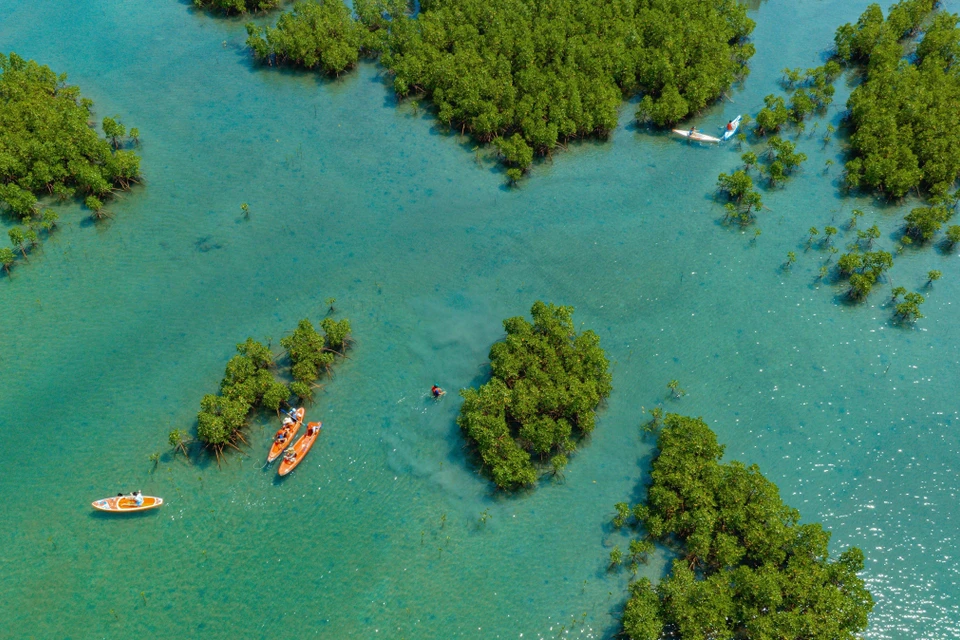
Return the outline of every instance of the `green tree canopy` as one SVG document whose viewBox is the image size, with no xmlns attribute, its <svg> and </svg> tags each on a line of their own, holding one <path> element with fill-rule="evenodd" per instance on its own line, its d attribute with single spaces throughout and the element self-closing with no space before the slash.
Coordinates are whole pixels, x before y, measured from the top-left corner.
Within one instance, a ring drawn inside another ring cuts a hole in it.
<svg viewBox="0 0 960 640">
<path fill-rule="evenodd" d="M 838 57 L 847 62 L 865 66 L 866 78 L 852 93 L 847 104 L 852 132 L 850 138 L 852 159 L 846 164 L 848 186 L 879 191 L 889 197 L 900 198 L 912 190 L 922 188 L 935 195 L 944 195 L 960 174 L 960 111 L 956 107 L 960 97 L 960 77 L 954 64 L 960 39 L 956 16 L 939 12 L 930 22 L 914 56 L 904 57 L 902 39 L 915 35 L 926 17 L 936 6 L 935 0 L 904 0 L 891 6 L 886 21 L 878 4 L 870 5 L 855 25 L 847 24 L 840 27 L 835 36 Z"/>
<path fill-rule="evenodd" d="M 504 320 L 506 338 L 492 346 L 490 353 L 492 379 L 477 389 L 471 388 L 460 390 L 464 401 L 457 421 L 469 441 L 475 445 L 484 468 L 499 487 L 511 489 L 536 482 L 537 474 L 531 460 L 532 454 L 544 461 L 556 455 L 572 452 L 576 447 L 576 440 L 592 431 L 595 425 L 595 408 L 612 390 L 607 360 L 599 344 L 599 337 L 592 331 L 577 333 L 572 320 L 573 308 L 537 302 L 531 308 L 533 324 L 520 316 Z"/>
<path fill-rule="evenodd" d="M 435 102 L 440 120 L 459 127 L 485 141 L 517 132 L 538 153 L 548 153 L 559 141 L 586 135 L 606 134 L 616 126 L 616 112 L 625 94 L 644 93 L 638 116 L 662 126 L 675 123 L 719 97 L 744 70 L 754 47 L 744 41 L 754 27 L 743 6 L 734 1 L 628 0 L 600 4 L 581 0 L 427 0 L 415 20 L 398 20 L 384 63 L 395 75 L 394 86 L 399 95 L 422 91 Z"/>
<path fill-rule="evenodd" d="M 140 176 L 139 157 L 131 151 L 113 147 L 90 127 L 92 102 L 81 97 L 78 87 L 66 86 L 66 74 L 57 75 L 47 66 L 23 59 L 13 52 L 8 57 L 0 52 L 0 204 L 15 216 L 25 220 L 40 219 L 37 197 L 53 194 L 64 199 L 75 194 L 105 196 L 115 189 L 127 189 Z M 125 133 L 116 121 L 108 118 L 105 122 L 117 147 Z"/>
<path fill-rule="evenodd" d="M 225 14 L 243 14 L 256 11 L 261 12 L 267 11 L 276 8 L 281 4 L 281 0 L 193 0 L 193 5 L 201 9 L 204 9 Z"/>
<path fill-rule="evenodd" d="M 202 398 L 198 421 L 197 432 L 199 440 L 219 453 L 225 446 L 234 446 L 237 441 L 243 439 L 241 431 L 246 424 L 250 413 L 259 403 L 275 410 L 291 395 L 285 385 L 275 380 L 270 371 L 273 365 L 273 357 L 268 347 L 248 337 L 245 342 L 237 345 L 237 354 L 227 363 L 224 376 L 221 382 L 219 395 L 209 394 Z"/>
<path fill-rule="evenodd" d="M 746 40 L 755 25 L 737 0 L 620 0 L 598 3 L 587 0 L 422 0 L 418 15 L 411 17 L 403 0 L 365 0 L 353 3 L 358 22 L 353 22 L 343 0 L 306 0 L 281 17 L 275 29 L 248 25 L 249 44 L 259 60 L 284 62 L 337 74 L 355 64 L 360 53 L 382 52 L 382 63 L 394 75 L 393 86 L 399 97 L 422 93 L 434 103 L 438 120 L 483 142 L 494 142 L 509 168 L 523 173 L 529 167 L 535 154 L 548 154 L 565 141 L 585 136 L 606 135 L 617 125 L 617 111 L 626 96 L 643 95 L 636 117 L 659 126 L 671 125 L 703 109 L 747 73 L 746 65 L 755 48 Z"/>
<path fill-rule="evenodd" d="M 670 574 L 655 587 L 646 579 L 633 583 L 623 619 L 625 635 L 633 640 L 654 640 L 665 637 L 692 638 L 783 638 L 817 640 L 854 640 L 865 629 L 873 601 L 858 573 L 863 569 L 864 556 L 858 548 L 850 548 L 831 561 L 828 550 L 830 534 L 818 524 L 799 524 L 799 512 L 782 503 L 777 487 L 763 476 L 756 465 L 748 467 L 738 462 L 720 463 L 724 448 L 703 420 L 668 413 L 660 433 L 646 501 L 632 510 L 636 527 L 645 530 L 648 537 L 673 547 L 679 557 L 673 563 Z"/>
<path fill-rule="evenodd" d="M 252 22 L 245 25 L 249 36 L 247 42 L 257 59 L 271 63 L 283 63 L 319 70 L 330 75 L 338 75 L 356 64 L 365 41 L 366 29 L 352 18 L 350 9 L 340 0 L 307 0 L 295 4 L 292 10 L 281 15 L 275 28 L 257 26 Z"/>
<path fill-rule="evenodd" d="M 38 198 L 53 196 L 62 201 L 77 196 L 100 204 L 93 213 L 96 218 L 108 216 L 101 202 L 116 189 L 128 189 L 140 177 L 139 156 L 124 148 L 126 129 L 116 118 L 104 118 L 102 127 L 110 142 L 98 136 L 89 122 L 92 117 L 92 102 L 81 97 L 78 87 L 66 86 L 66 74 L 57 75 L 48 67 L 21 58 L 15 53 L 6 56 L 0 52 L 0 214 L 9 215 L 25 226 L 9 230 L 11 241 L 19 250 L 23 260 L 27 260 L 28 250 L 37 247 L 41 237 L 51 234 L 57 227 L 58 215 L 51 209 L 41 209 Z M 14 261 L 4 252 L 2 266 L 8 271 Z"/>
<path fill-rule="evenodd" d="M 308 318 L 300 321 L 296 330 L 289 336 L 282 338 L 280 344 L 286 349 L 291 360 L 291 371 L 294 381 L 291 385 L 291 391 L 303 400 L 311 399 L 320 373 L 329 372 L 334 363 L 336 354 L 341 354 L 349 344 L 350 324 L 348 319 L 336 321 L 331 318 L 326 318 L 320 323 L 325 335 L 318 333 Z"/>
</svg>

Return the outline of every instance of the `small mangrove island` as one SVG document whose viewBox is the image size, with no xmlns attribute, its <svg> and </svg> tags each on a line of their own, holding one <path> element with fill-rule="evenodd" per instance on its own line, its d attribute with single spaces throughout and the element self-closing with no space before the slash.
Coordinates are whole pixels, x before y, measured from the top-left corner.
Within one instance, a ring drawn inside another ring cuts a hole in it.
<svg viewBox="0 0 960 640">
<path fill-rule="evenodd" d="M 567 455 L 576 449 L 577 442 L 595 429 L 595 409 L 612 389 L 608 363 L 598 337 L 593 331 L 576 332 L 572 319 L 574 308 L 537 302 L 531 308 L 532 324 L 522 317 L 504 319 L 505 339 L 493 345 L 490 351 L 491 380 L 478 388 L 465 388 L 460 393 L 464 400 L 457 422 L 470 444 L 474 446 L 483 470 L 500 489 L 516 489 L 536 482 L 538 474 L 531 457 L 536 455 L 541 463 L 548 461 L 554 473 L 560 473 L 567 463 Z"/>
<path fill-rule="evenodd" d="M 335 320 L 327 316 L 321 323 L 324 334 L 318 334 L 309 319 L 302 319 L 292 334 L 281 339 L 281 345 L 287 350 L 293 382 L 289 386 L 275 377 L 276 358 L 268 346 L 251 338 L 236 346 L 237 353 L 227 364 L 218 394 L 206 394 L 201 400 L 201 407 L 197 417 L 197 435 L 200 442 L 214 452 L 218 459 L 226 447 L 238 448 L 239 442 L 246 442 L 243 433 L 251 415 L 259 407 L 275 412 L 283 406 L 290 406 L 288 400 L 294 395 L 302 402 L 311 402 L 318 378 L 324 373 L 331 374 L 336 356 L 345 357 L 345 351 L 351 343 L 349 319 Z"/>
<path fill-rule="evenodd" d="M 813 640 L 855 640 L 866 627 L 874 602 L 858 574 L 864 567 L 864 554 L 853 546 L 830 560 L 828 548 L 830 533 L 817 523 L 799 524 L 800 512 L 782 503 L 777 486 L 764 477 L 756 465 L 746 466 L 739 462 L 720 463 L 725 448 L 717 442 L 716 434 L 700 419 L 669 413 L 662 419 L 646 502 L 633 506 L 619 502 L 614 526 L 633 528 L 643 536 L 632 543 L 630 553 L 641 562 L 658 542 L 676 555 L 669 574 L 655 587 L 646 577 L 632 582 L 623 618 L 623 634 L 632 640 L 658 640 L 662 638 L 803 638 Z M 618 548 L 611 560 L 622 560 Z"/>
</svg>

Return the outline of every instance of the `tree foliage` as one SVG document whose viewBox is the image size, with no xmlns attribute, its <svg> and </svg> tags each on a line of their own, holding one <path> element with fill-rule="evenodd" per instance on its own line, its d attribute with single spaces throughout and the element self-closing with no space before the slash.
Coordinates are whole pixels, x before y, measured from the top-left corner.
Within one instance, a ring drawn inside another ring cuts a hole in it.
<svg viewBox="0 0 960 640">
<path fill-rule="evenodd" d="M 133 151 L 123 149 L 126 130 L 116 117 L 104 119 L 103 125 L 110 142 L 100 137 L 88 122 L 92 117 L 92 101 L 81 97 L 78 87 L 66 85 L 66 74 L 57 75 L 48 67 L 31 60 L 27 61 L 12 52 L 8 57 L 0 52 L 0 212 L 5 212 L 25 226 L 18 232 L 34 246 L 41 236 L 51 233 L 57 226 L 58 216 L 53 210 L 40 208 L 38 198 L 51 195 L 62 201 L 76 196 L 92 198 L 99 203 L 116 189 L 128 189 L 140 176 L 140 159 Z M 22 242 L 15 242 L 25 260 L 27 252 Z"/>
<path fill-rule="evenodd" d="M 329 75 L 337 75 L 356 65 L 362 52 L 375 50 L 379 43 L 376 33 L 354 19 L 349 8 L 340 0 L 306 0 L 295 4 L 291 11 L 282 14 L 275 27 L 259 27 L 253 22 L 246 24 L 248 35 L 247 43 L 258 60 L 272 64 L 288 64 L 321 71 Z"/>
<path fill-rule="evenodd" d="M 900 198 L 912 190 L 921 188 L 936 195 L 945 194 L 960 173 L 960 111 L 955 107 L 960 99 L 960 77 L 956 63 L 960 36 L 955 15 L 938 13 L 928 27 L 913 57 L 903 58 L 903 39 L 917 34 L 924 19 L 936 5 L 935 0 L 903 0 L 891 7 L 885 21 L 879 5 L 870 5 L 855 25 L 845 24 L 838 29 L 835 39 L 839 59 L 865 67 L 866 79 L 852 93 L 847 104 L 852 132 L 850 139 L 852 159 L 846 164 L 847 183 L 850 187 L 876 190 L 892 198 Z"/>
<path fill-rule="evenodd" d="M 865 299 L 881 276 L 893 266 L 893 258 L 890 253 L 882 250 L 861 253 L 857 248 L 858 245 L 854 245 L 854 250 L 842 256 L 838 259 L 837 265 L 841 276 L 849 277 L 850 288 L 847 294 L 856 301 Z"/>
<path fill-rule="evenodd" d="M 924 317 L 920 310 L 920 306 L 925 302 L 925 298 L 920 294 L 916 292 L 912 292 L 904 294 L 904 301 L 895 305 L 896 317 L 903 322 L 911 323 L 916 320 Z"/>
<path fill-rule="evenodd" d="M 383 65 L 393 74 L 393 87 L 400 97 L 421 93 L 433 102 L 438 120 L 483 142 L 493 142 L 514 176 L 527 170 L 536 154 L 548 154 L 568 139 L 606 135 L 617 126 L 617 112 L 625 96 L 643 95 L 636 117 L 662 127 L 680 121 L 720 97 L 736 79 L 744 76 L 755 47 L 746 40 L 755 25 L 737 0 L 618 0 L 606 4 L 579 0 L 424 0 L 416 17 L 407 14 L 407 3 L 400 0 L 368 0 L 353 3 L 357 21 L 353 23 L 343 0 L 307 0 L 280 18 L 276 28 L 248 26 L 249 44 L 258 58 L 339 73 L 356 63 L 359 54 L 381 52 Z"/>
<path fill-rule="evenodd" d="M 257 11 L 262 12 L 277 8 L 281 5 L 281 0 L 193 0 L 193 4 L 198 8 L 231 15 L 240 14 Z"/>
<path fill-rule="evenodd" d="M 945 241 L 946 245 L 950 248 L 954 247 L 960 240 L 960 226 L 956 225 L 952 225 L 947 228 L 945 236 Z"/>
<path fill-rule="evenodd" d="M 903 218 L 906 224 L 905 229 L 906 234 L 921 243 L 931 240 L 940 229 L 944 223 L 948 222 L 954 213 L 954 208 L 941 205 L 936 205 L 929 207 L 920 207 L 914 208 Z"/>
<path fill-rule="evenodd" d="M 335 356 L 342 353 L 349 344 L 350 324 L 348 319 L 336 321 L 331 318 L 326 318 L 320 323 L 325 335 L 318 333 L 308 318 L 300 321 L 296 330 L 291 335 L 281 339 L 280 343 L 287 351 L 291 361 L 291 371 L 294 381 L 291 385 L 291 390 L 303 401 L 311 398 L 318 379 L 322 373 L 329 373 L 335 360 Z"/>
<path fill-rule="evenodd" d="M 250 412 L 260 403 L 274 410 L 291 395 L 286 385 L 275 380 L 270 370 L 273 365 L 273 357 L 268 347 L 248 337 L 245 342 L 237 345 L 238 354 L 227 363 L 219 394 L 207 394 L 202 398 L 197 430 L 199 440 L 206 445 L 214 447 L 218 451 L 242 438 L 241 430 L 246 425 Z"/>
<path fill-rule="evenodd" d="M 738 170 L 729 175 L 722 173 L 718 175 L 717 190 L 726 200 L 724 222 L 736 222 L 742 226 L 746 226 L 755 220 L 756 214 L 763 206 L 762 199 L 760 193 L 754 189 L 753 179 L 743 170 Z M 756 160 L 756 157 L 744 159 L 747 160 Z"/>
<path fill-rule="evenodd" d="M 644 93 L 637 116 L 663 127 L 681 120 L 720 96 L 744 70 L 754 48 L 745 40 L 754 27 L 743 6 L 733 1 L 629 0 L 598 4 L 581 0 L 428 0 L 416 20 L 399 21 L 385 64 L 395 75 L 394 86 L 399 95 L 422 91 L 435 102 L 440 120 L 473 133 L 481 141 L 518 132 L 536 153 L 547 153 L 563 139 L 607 133 L 616 126 L 616 113 L 624 94 Z"/>
<path fill-rule="evenodd" d="M 832 60 L 819 67 L 807 69 L 783 69 L 784 77 L 781 82 L 785 89 L 792 91 L 787 100 L 782 97 L 771 94 L 764 98 L 764 106 L 757 114 L 755 120 L 755 132 L 761 136 L 771 133 L 777 133 L 786 125 L 793 124 L 801 129 L 807 117 L 816 114 L 824 114 L 832 102 L 835 91 L 833 83 L 843 70 L 838 62 Z"/>
<path fill-rule="evenodd" d="M 343 356 L 351 341 L 349 319 L 337 320 L 327 317 L 320 323 L 325 334 L 318 333 L 309 319 L 302 319 L 294 332 L 280 341 L 290 357 L 293 381 L 289 386 L 275 379 L 273 374 L 274 358 L 268 347 L 250 338 L 237 346 L 238 354 L 227 363 L 219 394 L 209 394 L 202 397 L 197 428 L 198 439 L 219 453 L 225 446 L 236 446 L 237 440 L 243 440 L 242 431 L 252 411 L 261 406 L 274 412 L 286 403 L 292 392 L 302 400 L 311 398 L 318 379 L 322 372 L 329 372 L 337 354 Z"/>
<path fill-rule="evenodd" d="M 13 251 L 7 247 L 2 247 L 0 250 L 0 264 L 9 275 L 10 271 L 10 267 L 16 262 L 16 257 Z"/>
<path fill-rule="evenodd" d="M 799 512 L 782 503 L 777 487 L 763 476 L 756 465 L 748 467 L 739 462 L 719 463 L 724 449 L 703 420 L 668 413 L 660 433 L 646 503 L 633 508 L 633 525 L 646 531 L 648 538 L 674 547 L 678 556 L 669 575 L 655 587 L 644 579 L 632 584 L 623 619 L 625 635 L 633 640 L 653 640 L 663 637 L 694 638 L 797 638 L 823 640 L 854 640 L 866 627 L 873 600 L 858 574 L 863 568 L 863 553 L 852 547 L 831 560 L 828 551 L 829 533 L 818 524 L 799 524 Z"/>
<path fill-rule="evenodd" d="M 67 197 L 75 194 L 105 196 L 115 189 L 127 189 L 139 176 L 139 158 L 131 151 L 113 148 L 88 125 L 92 112 L 92 102 L 81 97 L 78 87 L 66 86 L 66 74 L 57 75 L 47 66 L 22 59 L 13 52 L 7 57 L 0 52 L 0 203 L 21 220 L 38 217 L 37 197 L 50 194 Z M 111 137 L 118 148 L 125 133 L 113 128 Z M 119 126 L 115 120 L 108 118 L 115 125 Z"/>
<path fill-rule="evenodd" d="M 490 352 L 492 379 L 477 389 L 469 388 L 460 391 L 464 401 L 457 421 L 467 439 L 475 446 L 484 469 L 499 488 L 513 489 L 536 482 L 537 472 L 530 458 L 533 454 L 543 461 L 575 451 L 577 439 L 591 432 L 595 424 L 595 408 L 612 390 L 607 360 L 594 331 L 576 332 L 572 321 L 573 307 L 548 305 L 538 300 L 531 309 L 533 324 L 520 316 L 504 320 L 506 339 L 493 345 Z"/>
</svg>

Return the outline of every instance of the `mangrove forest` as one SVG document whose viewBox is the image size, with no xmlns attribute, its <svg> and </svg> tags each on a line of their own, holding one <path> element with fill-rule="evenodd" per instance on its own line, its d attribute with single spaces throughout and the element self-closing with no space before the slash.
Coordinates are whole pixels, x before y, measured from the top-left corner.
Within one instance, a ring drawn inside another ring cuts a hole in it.
<svg viewBox="0 0 960 640">
<path fill-rule="evenodd" d="M 276 380 L 271 372 L 274 367 L 274 357 L 269 347 L 249 337 L 245 342 L 237 345 L 237 354 L 227 363 L 219 394 L 206 394 L 201 401 L 201 408 L 197 418 L 197 433 L 200 441 L 215 451 L 219 455 L 226 446 L 237 447 L 238 441 L 245 441 L 242 431 L 253 409 L 261 405 L 275 411 L 289 398 L 291 392 L 286 385 Z"/>
<path fill-rule="evenodd" d="M 47 66 L 11 53 L 7 56 L 0 52 L 0 212 L 13 218 L 19 224 L 7 232 L 15 251 L 8 249 L 0 251 L 0 263 L 8 272 L 18 256 L 27 261 L 30 249 L 38 245 L 42 237 L 57 229 L 58 214 L 40 202 L 65 201 L 76 197 L 83 198 L 94 218 L 105 216 L 103 203 L 115 190 L 128 190 L 140 178 L 140 158 L 124 146 L 135 143 L 140 133 L 135 129 L 128 130 L 117 118 L 103 118 L 103 128 L 106 138 L 100 137 L 88 122 L 93 116 L 91 101 L 82 97 L 78 88 L 66 84 L 67 74 L 57 74 Z"/>
<path fill-rule="evenodd" d="M 755 25 L 737 0 L 643 0 L 603 3 L 574 0 L 423 0 L 415 17 L 409 14 L 406 2 L 354 2 L 355 18 L 341 0 L 304 0 L 280 17 L 275 28 L 248 24 L 248 43 L 257 59 L 273 64 L 285 63 L 337 74 L 354 65 L 362 54 L 378 54 L 392 77 L 392 86 L 398 97 L 423 96 L 432 103 L 437 119 L 448 127 L 495 146 L 513 181 L 529 169 L 535 155 L 548 155 L 571 139 L 607 135 L 616 127 L 618 109 L 626 97 L 641 96 L 636 118 L 660 126 L 672 125 L 705 108 L 748 73 L 747 64 L 755 49 L 747 40 Z"/>
<path fill-rule="evenodd" d="M 457 422 L 469 443 L 474 446 L 483 471 L 502 489 L 514 489 L 535 483 L 539 476 L 532 457 L 543 463 L 548 462 L 554 473 L 559 473 L 567 463 L 567 455 L 576 449 L 577 441 L 594 430 L 596 407 L 612 390 L 608 363 L 598 337 L 593 331 L 576 332 L 572 319 L 574 308 L 536 302 L 531 309 L 532 323 L 519 316 L 503 321 L 506 337 L 492 346 L 489 354 L 492 379 L 478 388 L 467 388 L 460 391 L 464 400 Z"/>
<path fill-rule="evenodd" d="M 846 164 L 846 180 L 849 187 L 876 191 L 890 198 L 900 198 L 912 191 L 921 190 L 934 196 L 944 196 L 953 185 L 960 171 L 960 112 L 956 107 L 960 94 L 960 81 L 955 64 L 960 48 L 960 33 L 957 15 L 939 12 L 927 24 L 925 33 L 909 57 L 909 39 L 915 37 L 937 4 L 935 0 L 904 0 L 891 7 L 885 20 L 880 5 L 871 4 L 854 25 L 848 23 L 838 29 L 835 38 L 837 56 L 847 64 L 855 65 L 865 73 L 864 81 L 853 91 L 848 101 L 851 158 Z"/>
</svg>

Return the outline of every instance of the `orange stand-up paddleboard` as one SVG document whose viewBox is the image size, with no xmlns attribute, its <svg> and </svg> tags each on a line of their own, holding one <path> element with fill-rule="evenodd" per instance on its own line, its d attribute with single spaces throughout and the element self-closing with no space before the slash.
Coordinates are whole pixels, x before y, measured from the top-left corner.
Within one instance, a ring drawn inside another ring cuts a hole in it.
<svg viewBox="0 0 960 640">
<path fill-rule="evenodd" d="M 163 499 L 158 497 L 144 496 L 142 504 L 138 506 L 133 498 L 126 496 L 117 496 L 96 501 L 91 504 L 96 509 L 107 512 L 136 512 L 148 510 L 158 507 L 163 504 Z"/>
<path fill-rule="evenodd" d="M 282 460 L 279 470 L 279 475 L 284 476 L 290 473 L 303 459 L 310 450 L 321 431 L 322 423 L 317 422 L 313 423 L 309 423 L 306 433 L 299 439 L 293 447 L 293 452 L 286 454 Z"/>
<path fill-rule="evenodd" d="M 302 423 L 306 409 L 302 407 L 295 411 L 296 421 L 292 424 L 287 424 L 281 427 L 276 434 L 267 458 L 267 463 L 271 463 L 283 453 L 284 449 L 290 446 Z M 282 434 L 285 436 L 282 442 L 276 442 Z"/>
</svg>

